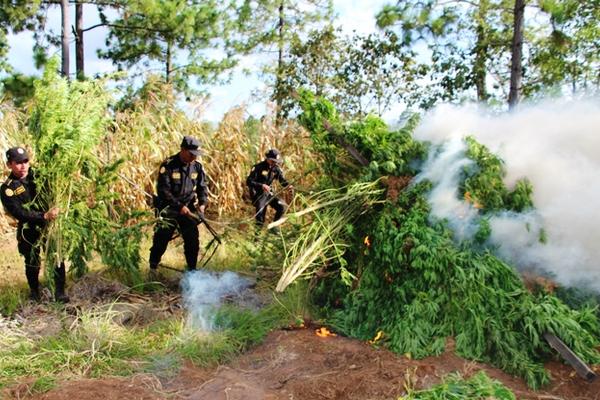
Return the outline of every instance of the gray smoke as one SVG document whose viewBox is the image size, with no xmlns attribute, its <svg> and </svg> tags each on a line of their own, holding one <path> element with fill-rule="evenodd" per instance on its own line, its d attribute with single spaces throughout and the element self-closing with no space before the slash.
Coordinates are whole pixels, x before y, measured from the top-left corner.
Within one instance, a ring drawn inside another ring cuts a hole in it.
<svg viewBox="0 0 600 400">
<path fill-rule="evenodd" d="M 536 211 L 524 214 L 506 213 L 494 216 L 490 221 L 492 229 L 491 244 L 497 246 L 499 255 L 521 268 L 531 268 L 543 270 L 565 285 L 586 285 L 600 292 L 600 212 L 596 209 L 600 196 L 600 102 L 594 100 L 573 102 L 552 101 L 532 106 L 525 106 L 513 114 L 492 115 L 474 106 L 459 107 L 441 106 L 429 114 L 415 132 L 416 139 L 430 141 L 437 146 L 438 151 L 427 164 L 423 175 L 436 183 L 431 199 L 434 216 L 448 219 L 460 238 L 474 233 L 473 221 L 476 211 L 457 196 L 458 170 L 469 161 L 464 158 L 464 148 L 460 149 L 460 143 L 465 136 L 471 135 L 504 160 L 507 171 L 506 184 L 511 189 L 517 180 L 525 177 L 530 180 L 534 189 L 533 198 Z M 546 234 L 547 244 L 539 243 L 541 229 Z"/>
<path fill-rule="evenodd" d="M 231 296 L 239 296 L 253 284 L 251 280 L 241 277 L 233 272 L 228 271 L 223 273 L 210 272 L 199 270 L 191 272 L 185 274 L 181 282 L 184 305 L 188 312 L 188 327 L 201 330 L 207 332 L 214 330 L 214 317 L 216 312 L 227 298 Z"/>
</svg>

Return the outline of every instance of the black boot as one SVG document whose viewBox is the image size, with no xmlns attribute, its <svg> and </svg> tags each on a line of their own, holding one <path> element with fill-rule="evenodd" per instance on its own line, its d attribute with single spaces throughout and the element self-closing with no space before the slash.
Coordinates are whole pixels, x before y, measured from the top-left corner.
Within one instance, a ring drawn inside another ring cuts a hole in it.
<svg viewBox="0 0 600 400">
<path fill-rule="evenodd" d="M 65 293 L 65 286 L 66 276 L 64 263 L 60 265 L 62 266 L 56 267 L 55 272 L 55 302 L 66 303 L 70 301 L 69 297 Z"/>
<path fill-rule="evenodd" d="M 39 302 L 41 301 L 41 297 L 39 292 L 39 288 L 35 289 L 30 289 L 30 294 L 29 299 L 35 302 Z"/>
<path fill-rule="evenodd" d="M 36 302 L 40 302 L 41 298 L 39 290 L 39 267 L 26 266 L 26 275 L 28 283 L 30 290 L 30 299 Z"/>
<path fill-rule="evenodd" d="M 59 303 L 67 303 L 71 300 L 70 299 L 65 293 L 63 288 L 63 290 L 59 290 L 58 287 L 55 294 L 55 301 Z"/>
</svg>

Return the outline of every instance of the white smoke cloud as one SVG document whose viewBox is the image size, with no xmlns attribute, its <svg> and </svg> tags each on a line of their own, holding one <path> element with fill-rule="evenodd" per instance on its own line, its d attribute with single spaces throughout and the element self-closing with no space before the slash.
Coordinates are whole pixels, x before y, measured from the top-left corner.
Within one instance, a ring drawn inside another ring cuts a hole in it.
<svg viewBox="0 0 600 400">
<path fill-rule="evenodd" d="M 523 107 L 517 112 L 500 115 L 492 115 L 474 106 L 459 107 L 441 106 L 428 115 L 415 132 L 415 137 L 438 145 L 471 135 L 504 160 L 507 172 L 505 183 L 511 188 L 517 180 L 526 177 L 533 183 L 535 213 L 517 215 L 509 213 L 491 218 L 492 243 L 499 246 L 499 254 L 521 268 L 539 268 L 551 273 L 560 282 L 566 285 L 586 284 L 600 292 L 600 211 L 596 208 L 600 199 L 600 102 L 596 100 L 582 101 L 551 101 L 541 104 Z M 449 211 L 432 203 L 436 215 L 446 218 Z M 547 244 L 538 242 L 541 228 L 546 232 Z M 456 187 L 446 189 L 452 190 L 456 199 Z M 447 166 L 448 173 L 455 169 Z M 456 163 L 464 162 L 457 158 Z"/>
<path fill-rule="evenodd" d="M 473 161 L 465 157 L 466 145 L 461 138 L 452 138 L 435 151 L 431 153 L 423 168 L 423 172 L 416 177 L 415 181 L 430 180 L 434 186 L 430 194 L 429 199 L 435 217 L 442 219 L 447 219 L 458 240 L 463 240 L 471 237 L 477 232 L 477 226 L 474 221 L 478 211 L 468 203 L 461 200 L 458 193 L 458 186 L 463 168 L 473 165 Z"/>
<path fill-rule="evenodd" d="M 181 283 L 184 306 L 188 311 L 188 327 L 208 332 L 214 330 L 214 319 L 215 313 L 221 305 L 225 297 L 229 295 L 238 295 L 252 285 L 250 280 L 241 277 L 235 273 L 230 271 L 222 273 L 209 272 L 201 270 L 185 273 Z"/>
</svg>

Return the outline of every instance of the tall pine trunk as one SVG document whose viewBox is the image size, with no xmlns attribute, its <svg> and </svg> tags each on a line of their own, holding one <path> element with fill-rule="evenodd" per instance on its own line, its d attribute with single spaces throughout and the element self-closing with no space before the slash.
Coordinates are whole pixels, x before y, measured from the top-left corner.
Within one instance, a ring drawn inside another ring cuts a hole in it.
<svg viewBox="0 0 600 400">
<path fill-rule="evenodd" d="M 83 3 L 79 0 L 78 0 L 75 6 L 76 22 L 76 75 L 77 79 L 82 80 L 85 78 L 84 67 L 84 48 L 83 25 Z"/>
<path fill-rule="evenodd" d="M 275 90 L 276 112 L 276 126 L 280 126 L 283 118 L 283 62 L 284 40 L 284 28 L 285 24 L 284 13 L 284 0 L 281 0 L 279 7 L 278 37 L 278 60 L 276 76 Z"/>
<path fill-rule="evenodd" d="M 62 74 L 65 78 L 69 79 L 69 66 L 70 62 L 69 51 L 69 32 L 70 28 L 69 15 L 69 0 L 61 0 L 62 27 L 62 64 L 61 68 Z"/>
<path fill-rule="evenodd" d="M 524 13 L 526 0 L 515 0 L 514 15 L 514 25 L 512 45 L 512 56 L 510 82 L 510 89 L 508 101 L 509 109 L 514 109 L 519 102 L 521 84 L 522 80 L 522 56 L 523 46 L 524 24 Z"/>
<path fill-rule="evenodd" d="M 166 83 L 170 83 L 171 78 L 172 64 L 172 57 L 171 44 L 170 40 L 167 44 L 165 66 L 165 81 Z"/>
</svg>

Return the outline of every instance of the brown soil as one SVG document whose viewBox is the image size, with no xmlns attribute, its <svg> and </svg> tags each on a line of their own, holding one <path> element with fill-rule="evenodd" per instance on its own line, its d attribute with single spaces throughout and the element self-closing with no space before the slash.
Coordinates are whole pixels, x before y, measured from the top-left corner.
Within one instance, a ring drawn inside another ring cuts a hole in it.
<svg viewBox="0 0 600 400">
<path fill-rule="evenodd" d="M 414 360 L 372 346 L 366 343 L 338 336 L 323 338 L 316 336 L 314 327 L 306 329 L 273 331 L 262 344 L 229 364 L 213 369 L 198 368 L 191 365 L 184 365 L 176 376 L 164 377 L 148 374 L 142 374 L 127 378 L 86 379 L 59 383 L 59 387 L 44 394 L 28 395 L 28 386 L 26 382 L 11 390 L 9 398 L 18 399 L 59 400 L 85 399 L 89 400 L 136 399 L 150 400 L 159 399 L 217 400 L 300 399 L 306 400 L 339 399 L 396 399 L 405 393 L 407 388 L 426 388 L 440 382 L 441 378 L 451 372 L 458 372 L 468 377 L 481 370 L 508 387 L 521 399 L 600 400 L 600 379 L 589 384 L 577 376 L 569 366 L 556 362 L 547 364 L 554 382 L 542 391 L 536 392 L 529 390 L 523 381 L 489 366 L 462 359 L 450 351 L 438 357 Z"/>
</svg>

